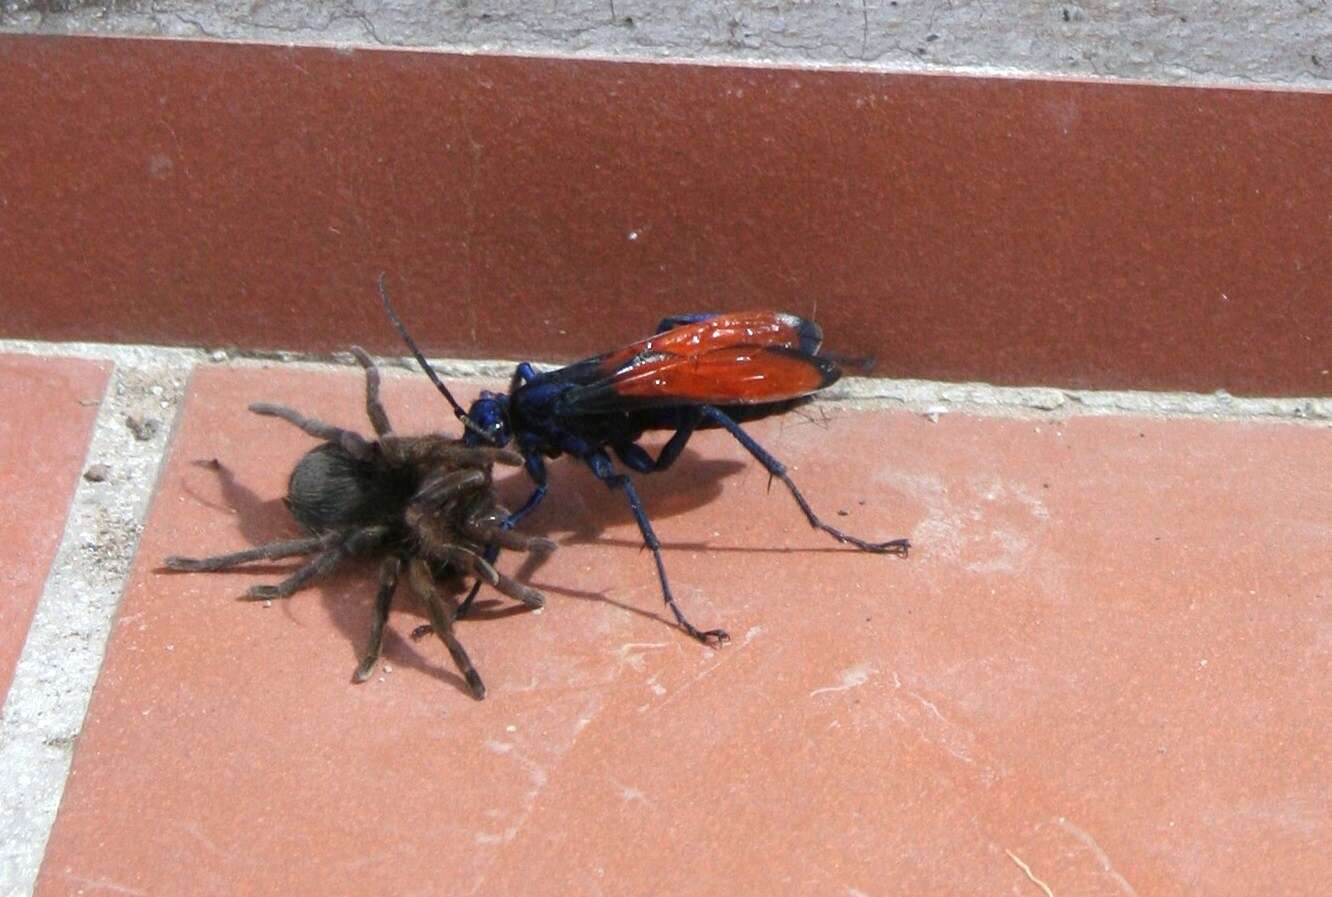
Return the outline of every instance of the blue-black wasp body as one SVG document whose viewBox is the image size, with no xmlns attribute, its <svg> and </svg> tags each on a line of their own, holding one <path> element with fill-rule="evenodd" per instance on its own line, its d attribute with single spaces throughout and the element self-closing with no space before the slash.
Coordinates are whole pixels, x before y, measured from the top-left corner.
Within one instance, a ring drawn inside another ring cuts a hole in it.
<svg viewBox="0 0 1332 897">
<path fill-rule="evenodd" d="M 692 314 L 665 319 L 655 335 L 617 350 L 542 373 L 529 363 L 518 364 L 506 394 L 483 393 L 466 412 L 439 379 L 394 312 L 381 279 L 380 295 L 389 317 L 427 375 L 452 406 L 465 429 L 464 441 L 472 446 L 516 444 L 535 488 L 527 500 L 503 522 L 506 529 L 521 521 L 547 494 L 546 461 L 566 454 L 581 460 L 604 485 L 624 492 L 647 547 L 652 551 L 664 598 L 681 628 L 703 643 L 721 644 L 729 639 L 724 630 L 699 630 L 687 620 L 671 594 L 658 540 L 628 473 L 617 470 L 612 453 L 629 472 L 647 474 L 668 469 L 697 429 L 725 429 L 774 477 L 783 481 L 811 525 L 860 550 L 906 556 L 909 545 L 906 539 L 870 543 L 826 524 L 812 509 L 781 463 L 744 431 L 739 424 L 783 411 L 840 378 L 840 369 L 832 359 L 817 354 L 823 338 L 817 324 L 794 315 L 770 311 Z M 674 431 L 655 458 L 637 442 L 649 430 Z M 497 546 L 488 546 L 486 560 L 497 558 Z M 475 589 L 459 609 L 460 616 L 469 608 Z"/>
</svg>

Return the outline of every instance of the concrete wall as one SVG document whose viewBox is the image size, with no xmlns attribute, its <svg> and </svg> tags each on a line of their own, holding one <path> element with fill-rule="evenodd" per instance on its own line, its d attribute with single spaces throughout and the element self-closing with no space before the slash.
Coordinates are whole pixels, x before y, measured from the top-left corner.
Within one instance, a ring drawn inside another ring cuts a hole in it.
<svg viewBox="0 0 1332 897">
<path fill-rule="evenodd" d="M 1332 85 L 1332 7 L 1327 0 L 1233 0 L 1226 2 L 1124 2 L 1044 3 L 1016 0 L 772 0 L 768 2 L 709 2 L 702 0 L 557 0 L 512 3 L 504 0 L 345 0 L 339 3 L 155 0 L 76 2 L 69 0 L 0 0 L 0 29 L 21 32 L 150 35 L 307 44 L 357 44 L 438 48 L 451 50 L 855 66 L 895 70 L 998 71 L 1139 79 L 1176 83 L 1238 82 L 1311 87 Z"/>
</svg>

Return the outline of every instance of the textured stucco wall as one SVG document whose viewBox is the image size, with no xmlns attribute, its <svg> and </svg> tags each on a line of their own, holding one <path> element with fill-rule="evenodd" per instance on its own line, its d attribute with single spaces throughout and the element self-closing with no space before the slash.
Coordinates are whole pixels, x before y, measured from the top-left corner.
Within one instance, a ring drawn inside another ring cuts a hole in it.
<svg viewBox="0 0 1332 897">
<path fill-rule="evenodd" d="M 897 69 L 976 70 L 1112 77 L 1188 83 L 1235 82 L 1332 86 L 1332 2 L 1325 0 L 1233 0 L 1229 2 L 1034 2 L 1018 0 L 773 0 L 769 2 L 718 2 L 706 0 L 507 0 L 343 0 L 337 3 L 161 0 L 0 0 L 0 29 L 9 31 L 205 37 L 287 43 L 350 44 L 428 47 L 467 52 L 505 52 L 858 66 Z"/>
</svg>

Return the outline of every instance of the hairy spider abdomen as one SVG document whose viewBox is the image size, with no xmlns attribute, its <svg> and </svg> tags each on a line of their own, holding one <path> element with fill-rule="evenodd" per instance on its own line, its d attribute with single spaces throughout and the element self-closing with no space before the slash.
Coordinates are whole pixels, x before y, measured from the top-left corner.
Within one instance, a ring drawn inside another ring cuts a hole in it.
<svg viewBox="0 0 1332 897">
<path fill-rule="evenodd" d="M 319 533 L 338 528 L 371 526 L 376 524 L 401 525 L 402 511 L 419 485 L 419 477 L 407 470 L 379 462 L 354 458 L 339 444 L 327 442 L 309 451 L 298 461 L 289 479 L 287 505 L 295 518 L 308 532 Z"/>
</svg>

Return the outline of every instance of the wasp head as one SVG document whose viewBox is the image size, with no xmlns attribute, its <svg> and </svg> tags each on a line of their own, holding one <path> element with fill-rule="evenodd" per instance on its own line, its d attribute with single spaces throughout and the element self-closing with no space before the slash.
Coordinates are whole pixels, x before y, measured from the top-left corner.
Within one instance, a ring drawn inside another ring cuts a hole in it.
<svg viewBox="0 0 1332 897">
<path fill-rule="evenodd" d="M 502 447 L 508 444 L 512 438 L 508 422 L 508 397 L 485 391 L 471 406 L 467 416 L 470 423 L 464 434 L 464 442 L 470 446 L 488 445 Z"/>
</svg>

